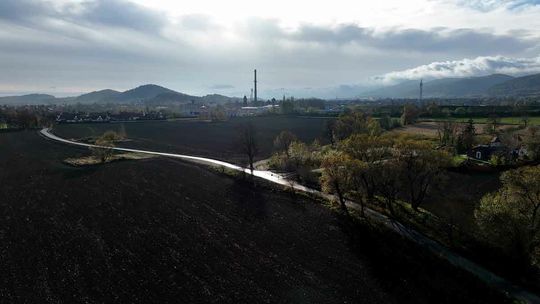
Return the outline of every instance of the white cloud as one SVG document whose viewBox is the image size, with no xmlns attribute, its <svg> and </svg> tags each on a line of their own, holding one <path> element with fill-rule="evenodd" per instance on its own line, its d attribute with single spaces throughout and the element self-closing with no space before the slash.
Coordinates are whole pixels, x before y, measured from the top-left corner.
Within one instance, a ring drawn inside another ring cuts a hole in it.
<svg viewBox="0 0 540 304">
<path fill-rule="evenodd" d="M 450 61 L 435 62 L 409 69 L 387 73 L 383 75 L 373 78 L 388 84 L 404 80 L 420 79 L 423 78 L 427 79 L 453 77 L 461 77 L 482 76 L 492 74 L 503 74 L 518 75 L 534 73 L 540 73 L 540 57 L 526 58 L 513 58 L 501 56 L 483 56 L 472 59 L 466 59 Z"/>
<path fill-rule="evenodd" d="M 65 90 L 72 88 L 91 90 L 104 88 L 125 89 L 144 83 L 153 82 L 192 94 L 205 94 L 218 89 L 214 84 L 226 84 L 249 95 L 252 68 L 260 69 L 261 91 L 312 87 L 311 93 L 318 88 L 358 83 L 370 83 L 368 77 L 390 71 L 399 71 L 428 62 L 500 55 L 515 58 L 535 57 L 540 51 L 540 7 L 525 5 L 520 10 L 511 10 L 509 4 L 489 9 L 480 9 L 447 0 L 386 0 L 374 1 L 338 0 L 327 2 L 276 0 L 271 2 L 198 0 L 188 5 L 183 0 L 0 0 L 0 66 L 3 72 L 0 76 L 0 91 L 11 91 L 26 87 Z"/>
</svg>

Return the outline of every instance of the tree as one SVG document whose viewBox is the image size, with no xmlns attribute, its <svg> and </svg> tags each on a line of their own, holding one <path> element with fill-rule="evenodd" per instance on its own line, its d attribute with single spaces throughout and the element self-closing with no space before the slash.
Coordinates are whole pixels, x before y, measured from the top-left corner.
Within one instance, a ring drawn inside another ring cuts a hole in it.
<svg viewBox="0 0 540 304">
<path fill-rule="evenodd" d="M 463 107 L 459 107 L 454 110 L 454 115 L 457 117 L 463 117 L 467 112 L 465 108 Z"/>
<path fill-rule="evenodd" d="M 497 192 L 488 194 L 483 197 L 475 213 L 475 217 L 481 233 L 496 246 L 500 247 L 511 256 L 527 265 L 539 262 L 540 240 L 540 166 L 523 167 L 505 172 L 501 175 L 502 186 Z"/>
<path fill-rule="evenodd" d="M 334 147 L 335 143 L 335 136 L 334 132 L 336 121 L 332 119 L 331 120 L 327 120 L 325 123 L 325 132 L 326 136 L 330 142 L 332 147 Z"/>
<path fill-rule="evenodd" d="M 364 112 L 355 110 L 341 114 L 339 118 L 335 122 L 333 129 L 333 135 L 337 141 L 343 140 L 354 134 L 358 134 L 367 133 L 374 135 L 378 135 L 382 132 L 380 126 L 377 121 L 367 116 Z"/>
<path fill-rule="evenodd" d="M 316 153 L 314 153 L 313 148 L 302 142 L 298 141 L 295 141 L 290 144 L 287 152 L 288 164 L 288 169 L 294 171 L 300 181 L 305 182 L 316 182 L 316 178 L 312 172 L 313 169 L 317 168 L 317 160 L 315 157 Z"/>
<path fill-rule="evenodd" d="M 521 118 L 521 122 L 523 123 L 523 127 L 526 127 L 524 128 L 528 127 L 528 125 L 530 121 L 530 119 L 528 115 L 526 114 L 524 114 Z"/>
<path fill-rule="evenodd" d="M 396 172 L 400 177 L 401 188 L 405 190 L 407 196 L 412 208 L 416 211 L 422 205 L 426 196 L 434 185 L 439 185 L 445 175 L 445 168 L 449 166 L 450 162 L 450 156 L 445 152 L 437 150 L 433 150 L 428 143 L 411 140 L 402 140 L 395 145 L 393 151 L 394 157 L 397 164 L 398 171 Z"/>
<path fill-rule="evenodd" d="M 107 161 L 111 158 L 113 154 L 114 142 L 120 139 L 120 136 L 116 132 L 112 131 L 106 131 L 104 134 L 95 140 L 95 146 L 91 148 L 91 150 L 94 156 L 99 159 L 101 163 L 105 163 Z"/>
<path fill-rule="evenodd" d="M 496 134 L 498 129 L 498 125 L 500 124 L 500 119 L 497 115 L 493 114 L 487 118 L 487 122 L 485 126 L 484 127 L 484 132 L 491 135 Z"/>
<path fill-rule="evenodd" d="M 418 118 L 420 112 L 417 106 L 412 104 L 408 104 L 404 106 L 403 112 L 401 117 L 401 121 L 402 125 L 405 125 L 414 124 Z"/>
<path fill-rule="evenodd" d="M 367 120 L 367 131 L 370 136 L 378 136 L 382 134 L 383 130 L 380 125 L 379 122 L 371 117 L 370 116 Z"/>
<path fill-rule="evenodd" d="M 437 132 L 439 139 L 439 144 L 445 146 L 454 146 L 457 130 L 457 124 L 452 121 L 448 120 L 446 121 L 442 121 L 437 123 Z"/>
<path fill-rule="evenodd" d="M 370 202 L 374 197 L 377 190 L 377 175 L 380 171 L 383 165 L 385 160 L 391 156 L 390 149 L 391 144 L 389 140 L 380 137 L 370 136 L 366 134 L 356 134 L 351 136 L 340 144 L 339 150 L 346 154 L 352 159 L 361 161 L 363 169 L 355 172 L 357 175 L 354 180 L 356 185 L 357 191 L 363 191 L 365 199 Z"/>
<path fill-rule="evenodd" d="M 439 106 L 435 103 L 433 102 L 429 104 L 426 109 L 430 117 L 436 117 L 440 116 L 441 112 L 441 110 Z"/>
<path fill-rule="evenodd" d="M 284 114 L 290 114 L 294 113 L 294 104 L 292 100 L 283 100 L 280 105 L 281 113 Z"/>
<path fill-rule="evenodd" d="M 326 155 L 322 162 L 322 167 L 323 171 L 320 180 L 323 191 L 327 193 L 334 193 L 338 198 L 341 208 L 344 213 L 348 214 L 348 210 L 346 204 L 345 195 L 351 188 L 351 176 L 349 168 L 347 168 L 347 164 L 350 160 L 346 155 L 337 151 L 333 151 Z"/>
<path fill-rule="evenodd" d="M 250 171 L 253 175 L 254 167 L 254 158 L 258 153 L 257 132 L 255 127 L 251 121 L 246 123 L 242 124 L 238 127 L 238 131 L 237 146 L 242 153 L 247 156 Z"/>
<path fill-rule="evenodd" d="M 476 131 L 474 124 L 472 119 L 469 119 L 467 123 L 458 136 L 458 138 L 456 146 L 458 153 L 463 153 L 470 150 L 473 146 L 475 141 Z"/>
<path fill-rule="evenodd" d="M 275 151 L 280 152 L 285 152 L 289 157 L 288 153 L 288 150 L 291 143 L 297 140 L 297 138 L 292 132 L 288 131 L 283 131 L 274 139 L 273 143 Z"/>
<path fill-rule="evenodd" d="M 372 174 L 375 181 L 374 183 L 377 196 L 375 197 L 380 204 L 388 210 L 390 216 L 395 217 L 396 213 L 395 207 L 398 201 L 398 196 L 401 190 L 400 183 L 400 175 L 396 173 L 399 172 L 399 164 L 393 159 L 383 161 Z"/>
<path fill-rule="evenodd" d="M 379 119 L 379 121 L 380 127 L 385 130 L 389 130 L 393 128 L 393 122 L 391 117 L 387 115 L 383 116 Z"/>
<path fill-rule="evenodd" d="M 227 119 L 227 115 L 225 107 L 222 105 L 218 105 L 215 107 L 210 109 L 210 117 L 211 121 L 226 121 Z"/>
<path fill-rule="evenodd" d="M 536 127 L 528 127 L 528 133 L 525 139 L 525 143 L 527 148 L 528 157 L 534 160 L 540 160 L 540 128 Z"/>
</svg>

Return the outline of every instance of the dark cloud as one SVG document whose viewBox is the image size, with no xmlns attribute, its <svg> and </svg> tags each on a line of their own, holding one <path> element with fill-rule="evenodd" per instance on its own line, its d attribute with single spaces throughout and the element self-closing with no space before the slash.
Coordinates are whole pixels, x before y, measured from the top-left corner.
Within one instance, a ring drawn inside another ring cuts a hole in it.
<svg viewBox="0 0 540 304">
<path fill-rule="evenodd" d="M 83 20 L 90 23 L 103 25 L 107 26 L 122 27 L 143 31 L 159 31 L 166 23 L 166 16 L 150 10 L 141 7 L 133 3 L 123 0 L 96 0 L 84 3 L 84 8 L 83 12 L 80 16 L 76 16 L 79 20 Z"/>
<path fill-rule="evenodd" d="M 157 32 L 167 23 L 166 16 L 155 11 L 149 10 L 125 0 L 93 0 L 82 2 L 77 9 L 77 4 L 68 4 L 61 10 L 56 9 L 49 3 L 43 1 L 33 0 L 0 0 L 0 18 L 11 22 L 28 23 L 28 21 L 33 21 L 33 26 L 40 26 L 39 20 L 47 17 L 65 21 L 75 24 L 83 24 L 89 26 L 96 26 L 96 25 L 127 28 L 139 31 L 150 32 Z"/>
<path fill-rule="evenodd" d="M 406 29 L 400 29 L 378 32 L 373 29 L 360 27 L 355 25 L 342 25 L 335 28 L 330 28 L 312 25 L 304 25 L 297 31 L 289 35 L 285 34 L 282 36 L 299 41 L 312 42 L 323 44 L 336 44 L 340 45 L 353 43 L 366 47 L 424 52 L 440 52 L 457 51 L 468 54 L 505 54 L 519 52 L 534 46 L 537 42 L 514 35 L 499 35 L 468 29 L 452 29 L 438 28 L 430 30 Z"/>
<path fill-rule="evenodd" d="M 22 21 L 28 19 L 32 17 L 52 14 L 54 12 L 51 8 L 41 1 L 33 0 L 0 0 L 0 19 L 11 21 Z"/>
</svg>

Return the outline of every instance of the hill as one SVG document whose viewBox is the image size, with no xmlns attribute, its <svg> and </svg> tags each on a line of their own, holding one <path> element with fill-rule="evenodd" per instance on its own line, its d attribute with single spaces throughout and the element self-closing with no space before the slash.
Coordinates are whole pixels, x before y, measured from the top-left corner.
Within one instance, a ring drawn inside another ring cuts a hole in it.
<svg viewBox="0 0 540 304">
<path fill-rule="evenodd" d="M 452 78 L 429 81 L 424 88 L 425 96 L 432 97 L 471 97 L 484 96 L 488 94 L 488 90 L 493 86 L 507 81 L 513 79 L 513 77 L 502 74 L 495 74 L 487 76 L 464 78 Z"/>
<path fill-rule="evenodd" d="M 460 97 L 474 97 L 487 96 L 490 88 L 497 85 L 513 79 L 511 76 L 500 74 L 494 74 L 489 76 L 460 78 L 446 78 L 433 80 L 424 82 L 423 95 L 425 97 L 453 98 Z M 363 94 L 370 97 L 410 98 L 417 98 L 419 95 L 419 81 L 407 81 L 396 85 L 383 88 Z"/>
<path fill-rule="evenodd" d="M 194 96 L 189 95 L 172 91 L 170 92 L 164 92 L 150 98 L 144 99 L 144 103 L 151 105 L 163 105 L 179 103 L 188 103 L 192 101 L 197 101 L 201 99 L 200 97 Z"/>
<path fill-rule="evenodd" d="M 161 94 L 180 94 L 180 93 L 164 87 L 152 84 L 146 84 L 148 85 L 143 85 L 133 89 L 124 92 L 117 96 L 116 101 L 127 102 L 145 101 L 156 97 Z"/>
<path fill-rule="evenodd" d="M 398 84 L 385 87 L 371 91 L 366 92 L 360 95 L 364 97 L 385 98 L 410 98 L 414 96 L 418 97 L 418 90 L 419 82 L 410 80 Z"/>
<path fill-rule="evenodd" d="M 108 89 L 97 91 L 96 91 L 78 96 L 79 97 L 76 97 L 74 101 L 80 103 L 86 103 L 107 102 L 114 101 L 121 93 L 117 91 Z"/>
<path fill-rule="evenodd" d="M 240 100 L 241 99 L 215 94 L 207 95 L 202 97 L 185 94 L 160 86 L 152 84 L 148 84 L 123 92 L 107 89 L 92 92 L 75 97 L 57 98 L 55 96 L 43 94 L 34 94 L 19 96 L 0 97 L 0 104 L 11 105 L 29 105 L 52 104 L 77 103 L 89 104 L 96 103 L 110 103 L 125 104 L 141 102 L 151 105 L 167 105 L 179 103 L 188 103 L 193 101 L 197 101 L 207 103 L 223 103 Z"/>
<path fill-rule="evenodd" d="M 204 95 L 201 99 L 203 102 L 208 103 L 215 103 L 217 104 L 229 102 L 240 101 L 243 99 L 239 98 L 230 97 L 218 94 L 210 94 L 205 96 Z"/>
<path fill-rule="evenodd" d="M 516 78 L 494 86 L 489 90 L 489 94 L 493 96 L 540 96 L 540 74 L 533 74 L 535 75 L 530 75 Z"/>
<path fill-rule="evenodd" d="M 49 104 L 54 103 L 56 98 L 55 96 L 44 94 L 28 94 L 30 95 L 14 96 L 0 97 L 0 104 L 7 105 L 28 105 Z"/>
</svg>

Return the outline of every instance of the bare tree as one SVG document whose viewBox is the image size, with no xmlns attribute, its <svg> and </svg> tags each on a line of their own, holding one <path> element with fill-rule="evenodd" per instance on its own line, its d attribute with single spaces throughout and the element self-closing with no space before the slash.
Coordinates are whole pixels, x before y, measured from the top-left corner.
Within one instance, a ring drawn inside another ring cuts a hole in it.
<svg viewBox="0 0 540 304">
<path fill-rule="evenodd" d="M 345 194 L 351 189 L 351 169 L 350 171 L 347 164 L 349 159 L 345 154 L 338 152 L 332 152 L 327 155 L 322 162 L 323 171 L 320 180 L 323 191 L 327 193 L 335 193 L 338 199 L 341 208 L 344 213 L 348 215 L 348 210 L 346 205 Z"/>
<path fill-rule="evenodd" d="M 397 167 L 396 174 L 400 176 L 399 182 L 402 189 L 407 192 L 409 201 L 413 209 L 417 211 L 424 201 L 426 196 L 433 187 L 441 183 L 444 178 L 445 168 L 450 164 L 450 156 L 446 153 L 442 151 L 432 149 L 428 143 L 409 140 L 400 140 L 394 147 L 393 152 Z"/>
<path fill-rule="evenodd" d="M 237 140 L 238 148 L 243 154 L 247 156 L 250 171 L 253 175 L 254 167 L 254 158 L 258 153 L 257 132 L 255 127 L 252 122 L 246 122 L 248 123 L 241 124 L 238 129 L 238 138 Z"/>
<path fill-rule="evenodd" d="M 288 152 L 290 144 L 298 140 L 297 139 L 297 138 L 292 132 L 288 131 L 283 131 L 274 139 L 274 143 L 273 141 L 275 151 L 280 152 L 285 152 L 287 155 L 288 158 L 289 156 Z"/>
<path fill-rule="evenodd" d="M 442 121 L 437 123 L 437 132 L 439 139 L 439 144 L 443 146 L 454 146 L 455 144 L 456 139 L 458 130 L 458 126 L 455 122 L 448 120 L 446 121 Z"/>
</svg>

